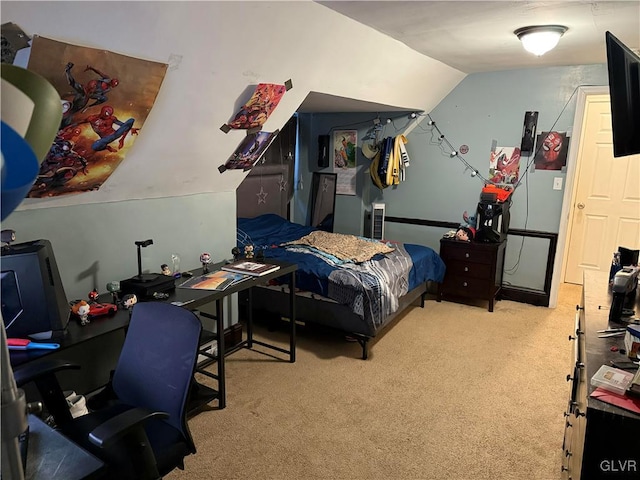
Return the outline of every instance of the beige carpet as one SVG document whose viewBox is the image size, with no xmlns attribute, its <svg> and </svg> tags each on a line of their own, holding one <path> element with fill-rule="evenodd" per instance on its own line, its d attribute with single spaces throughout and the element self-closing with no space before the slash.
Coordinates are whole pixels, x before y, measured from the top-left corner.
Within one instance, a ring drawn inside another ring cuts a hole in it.
<svg viewBox="0 0 640 480">
<path fill-rule="evenodd" d="M 429 300 L 424 309 L 412 308 L 373 344 L 368 361 L 359 360 L 360 345 L 321 332 L 300 329 L 296 364 L 282 362 L 253 351 L 243 350 L 227 358 L 227 409 L 203 411 L 189 421 L 199 453 L 187 458 L 185 471 L 175 470 L 167 479 L 371 479 L 550 480 L 559 478 L 564 425 L 563 415 L 570 391 L 566 378 L 571 358 L 571 345 L 568 341 L 580 296 L 580 286 L 566 284 L 561 286 L 559 308 L 551 309 L 500 300 L 491 314 L 484 307 Z M 269 341 L 286 342 L 286 333 L 257 329 L 261 337 Z"/>
</svg>

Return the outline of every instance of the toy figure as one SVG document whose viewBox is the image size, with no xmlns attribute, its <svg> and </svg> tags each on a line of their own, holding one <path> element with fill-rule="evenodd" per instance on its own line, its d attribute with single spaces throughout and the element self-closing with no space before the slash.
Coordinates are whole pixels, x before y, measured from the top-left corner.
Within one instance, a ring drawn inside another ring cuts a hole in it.
<svg viewBox="0 0 640 480">
<path fill-rule="evenodd" d="M 259 263 L 260 262 L 264 261 L 264 251 L 263 249 L 259 249 L 256 254 L 256 259 Z"/>
<path fill-rule="evenodd" d="M 233 247 L 231 252 L 233 257 L 234 261 L 239 259 L 240 255 L 240 249 L 237 247 Z"/>
<path fill-rule="evenodd" d="M 107 290 L 112 294 L 112 303 L 117 304 L 118 302 L 118 293 L 120 290 L 120 282 L 118 281 L 110 281 L 106 286 Z"/>
<path fill-rule="evenodd" d="M 163 275 L 170 276 L 172 275 L 172 273 L 167 264 L 162 264 L 161 267 L 161 271 Z"/>
<path fill-rule="evenodd" d="M 254 249 L 253 245 L 246 245 L 244 248 L 245 258 L 250 259 L 252 259 L 254 256 L 254 252 L 253 254 Z"/>
<path fill-rule="evenodd" d="M 457 229 L 455 237 L 457 240 L 469 242 L 473 240 L 475 236 L 475 228 L 468 226 L 462 226 Z"/>
<path fill-rule="evenodd" d="M 210 254 L 205 252 L 200 255 L 200 261 L 202 265 L 203 274 L 204 273 L 208 273 L 209 269 L 209 265 L 211 262 L 211 256 Z"/>
<path fill-rule="evenodd" d="M 99 294 L 97 290 L 97 289 L 94 288 L 88 295 L 88 297 L 91 303 L 97 302 L 97 301 Z"/>
<path fill-rule="evenodd" d="M 176 279 L 181 277 L 180 266 L 180 256 L 177 254 L 172 254 L 171 257 L 173 268 L 173 275 Z"/>
<path fill-rule="evenodd" d="M 122 304 L 129 312 L 130 316 L 131 315 L 131 311 L 133 307 L 137 302 L 137 296 L 134 294 L 128 294 L 123 297 Z"/>
<path fill-rule="evenodd" d="M 78 316 L 83 326 L 89 323 L 88 315 L 90 310 L 89 304 L 86 301 L 82 300 L 73 305 L 71 309 L 73 314 Z"/>
</svg>

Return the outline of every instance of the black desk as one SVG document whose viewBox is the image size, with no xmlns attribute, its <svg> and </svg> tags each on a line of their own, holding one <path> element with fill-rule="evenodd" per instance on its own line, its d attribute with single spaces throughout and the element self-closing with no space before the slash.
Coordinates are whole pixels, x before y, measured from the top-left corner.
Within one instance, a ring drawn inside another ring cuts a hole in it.
<svg viewBox="0 0 640 480">
<path fill-rule="evenodd" d="M 29 440 L 27 454 L 27 462 L 25 472 L 25 480 L 75 480 L 97 478 L 102 474 L 103 462 L 74 443 L 58 432 L 51 428 L 35 416 L 29 414 Z"/>
<path fill-rule="evenodd" d="M 250 277 L 222 291 L 189 289 L 176 287 L 166 301 L 171 302 L 185 302 L 184 307 L 192 310 L 196 310 L 203 305 L 215 303 L 216 314 L 212 317 L 216 322 L 215 338 L 217 342 L 218 350 L 217 357 L 202 352 L 200 353 L 214 360 L 224 359 L 217 362 L 217 375 L 213 374 L 202 369 L 196 370 L 202 374 L 218 381 L 218 391 L 195 382 L 192 398 L 193 407 L 189 411 L 194 411 L 200 406 L 217 398 L 219 408 L 226 408 L 225 356 L 245 347 L 251 349 L 254 344 L 284 353 L 289 354 L 289 362 L 295 362 L 296 335 L 295 324 L 295 273 L 298 265 L 274 261 L 269 258 L 268 263 L 280 265 L 280 270 L 258 277 Z M 251 291 L 253 287 L 266 284 L 271 280 L 281 277 L 288 275 L 290 298 L 290 344 L 288 350 L 253 339 L 253 323 L 251 303 Z M 249 289 L 249 317 L 247 323 L 247 338 L 228 352 L 224 344 L 224 311 L 223 307 L 224 299 L 231 295 Z M 224 265 L 224 262 L 209 266 L 209 271 L 214 272 Z M 202 274 L 202 269 L 196 269 L 191 272 L 196 276 Z M 209 317 L 207 313 L 201 312 L 202 316 Z M 179 279 L 176 284 L 181 284 Z"/>
<path fill-rule="evenodd" d="M 295 362 L 295 273 L 298 265 L 268 260 L 267 262 L 280 265 L 280 270 L 258 277 L 250 277 L 222 291 L 188 289 L 176 287 L 165 301 L 170 302 L 185 302 L 184 307 L 193 311 L 204 305 L 215 303 L 216 314 L 212 317 L 216 322 L 216 330 L 214 334 L 218 347 L 218 357 L 210 357 L 215 361 L 244 347 L 251 348 L 256 344 L 288 354 L 290 362 Z M 129 312 L 120 309 L 115 315 L 96 318 L 86 325 L 82 327 L 78 321 L 72 318 L 63 337 L 51 340 L 60 344 L 60 350 L 46 350 L 10 351 L 11 364 L 13 368 L 28 362 L 35 362 L 44 357 L 65 359 L 80 364 L 82 369 L 81 381 L 77 372 L 59 372 L 58 377 L 63 390 L 73 390 L 80 394 L 88 394 L 107 384 L 110 372 L 115 369 L 129 322 Z M 252 316 L 250 312 L 247 327 L 247 339 L 227 353 L 224 344 L 224 319 L 223 302 L 229 295 L 242 291 L 249 290 L 249 302 L 251 302 L 251 289 L 288 274 L 290 294 L 290 345 L 288 351 L 253 339 Z M 225 408 L 226 402 L 225 361 L 218 361 L 217 376 L 201 369 L 198 372 L 216 380 L 218 384 L 217 391 L 195 382 L 192 392 L 192 400 L 196 408 L 217 398 L 219 408 Z M 26 387 L 28 399 L 37 396 L 37 391 L 30 385 Z M 209 266 L 212 272 L 223 266 L 222 262 Z M 110 295 L 101 295 L 100 301 L 109 302 Z M 202 275 L 202 268 L 192 270 L 193 275 Z M 176 279 L 176 285 L 182 284 L 183 279 Z M 202 316 L 210 316 L 202 312 Z"/>
</svg>

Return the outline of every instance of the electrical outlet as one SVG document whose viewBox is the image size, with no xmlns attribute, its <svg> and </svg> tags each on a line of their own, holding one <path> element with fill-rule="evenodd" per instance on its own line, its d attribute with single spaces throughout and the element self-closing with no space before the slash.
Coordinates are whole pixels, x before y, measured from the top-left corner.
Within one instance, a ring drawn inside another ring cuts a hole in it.
<svg viewBox="0 0 640 480">
<path fill-rule="evenodd" d="M 555 177 L 553 183 L 553 189 L 556 190 L 561 190 L 562 188 L 563 178 L 561 177 Z"/>
</svg>

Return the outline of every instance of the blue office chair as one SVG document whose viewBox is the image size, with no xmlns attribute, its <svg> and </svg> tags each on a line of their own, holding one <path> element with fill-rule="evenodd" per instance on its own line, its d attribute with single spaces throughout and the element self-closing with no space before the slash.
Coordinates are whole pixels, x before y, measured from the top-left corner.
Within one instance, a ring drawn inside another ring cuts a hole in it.
<svg viewBox="0 0 640 480">
<path fill-rule="evenodd" d="M 126 338 L 113 377 L 112 386 L 116 399 L 102 409 L 74 419 L 68 414 L 68 408 L 60 409 L 60 393 L 56 393 L 57 403 L 46 395 L 38 383 L 52 376 L 52 371 L 71 366 L 63 361 L 39 376 L 16 369 L 15 376 L 19 385 L 34 379 L 47 408 L 54 418 L 62 433 L 105 462 L 107 478 L 144 480 L 160 478 L 175 468 L 184 469 L 184 457 L 197 452 L 186 421 L 188 397 L 195 369 L 202 326 L 195 314 L 181 307 L 159 302 L 142 302 L 134 306 Z"/>
</svg>

